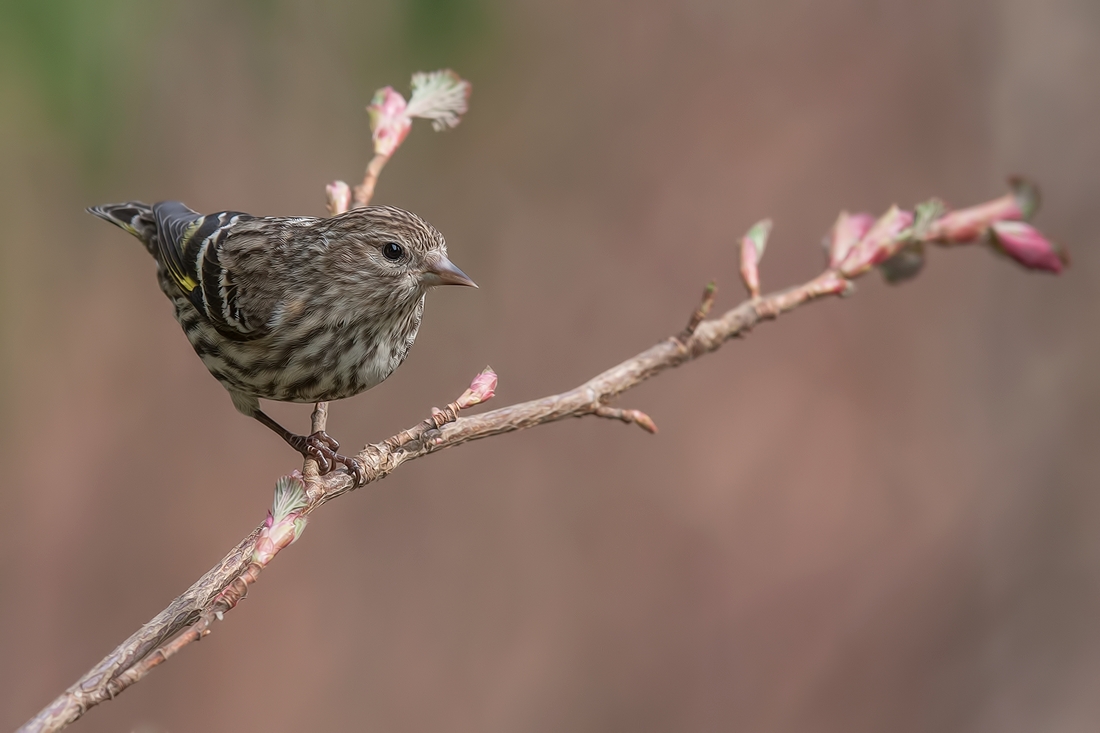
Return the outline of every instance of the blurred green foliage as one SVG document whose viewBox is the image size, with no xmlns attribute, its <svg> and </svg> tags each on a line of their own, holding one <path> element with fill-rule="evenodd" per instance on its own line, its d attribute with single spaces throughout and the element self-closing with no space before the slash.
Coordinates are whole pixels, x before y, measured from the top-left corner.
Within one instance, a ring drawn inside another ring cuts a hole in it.
<svg viewBox="0 0 1100 733">
<path fill-rule="evenodd" d="M 96 173 L 109 161 L 120 104 L 128 86 L 145 66 L 136 62 L 147 43 L 143 30 L 153 26 L 160 2 L 133 0 L 0 0 L 0 51 L 4 64 L 29 80 L 29 87 L 38 97 L 50 121 L 74 141 L 86 173 Z"/>
<path fill-rule="evenodd" d="M 400 5 L 406 50 L 424 69 L 454 66 L 465 60 L 464 56 L 484 43 L 491 32 L 490 16 L 487 9 L 480 0 L 405 0 Z"/>
<path fill-rule="evenodd" d="M 290 0 L 232 0 L 215 2 L 170 0 L 0 0 L 0 62 L 21 87 L 21 94 L 40 104 L 50 124 L 72 147 L 72 159 L 87 179 L 99 180 L 109 175 L 118 147 L 124 142 L 135 106 L 144 104 L 154 84 L 158 41 L 174 35 L 186 16 L 209 16 L 214 9 L 220 23 L 231 25 L 232 42 L 241 44 L 257 98 L 277 109 L 286 92 L 279 84 L 278 68 L 317 44 L 300 44 L 303 28 L 297 20 L 304 11 L 320 22 L 312 32 L 324 34 L 324 45 L 368 84 L 385 74 L 387 83 L 399 84 L 413 71 L 444 67 L 467 68 L 487 47 L 491 26 L 486 0 L 401 0 L 393 5 L 353 0 L 315 0 L 307 4 Z M 212 40 L 192 28 L 194 51 L 201 54 Z M 391 80 L 387 76 L 400 68 L 401 75 Z M 11 104 L 13 96 L 7 92 L 3 103 Z"/>
</svg>

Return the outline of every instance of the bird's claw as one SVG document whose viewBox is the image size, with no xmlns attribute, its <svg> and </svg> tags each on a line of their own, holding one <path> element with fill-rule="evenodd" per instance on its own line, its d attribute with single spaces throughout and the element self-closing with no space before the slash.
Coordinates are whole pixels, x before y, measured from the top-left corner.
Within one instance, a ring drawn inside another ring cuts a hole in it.
<svg viewBox="0 0 1100 733">
<path fill-rule="evenodd" d="M 302 452 L 305 458 L 314 460 L 317 464 L 318 468 L 318 473 L 322 475 L 329 473 L 332 468 L 332 459 L 337 455 L 326 446 L 321 446 L 311 441 L 307 443 Z"/>
<path fill-rule="evenodd" d="M 356 487 L 365 483 L 365 478 L 358 460 L 337 453 L 340 443 L 323 431 L 318 431 L 306 437 L 302 452 L 304 457 L 315 460 L 318 465 L 318 474 L 324 475 L 330 472 L 338 465 L 344 465 L 353 480 Z"/>
</svg>

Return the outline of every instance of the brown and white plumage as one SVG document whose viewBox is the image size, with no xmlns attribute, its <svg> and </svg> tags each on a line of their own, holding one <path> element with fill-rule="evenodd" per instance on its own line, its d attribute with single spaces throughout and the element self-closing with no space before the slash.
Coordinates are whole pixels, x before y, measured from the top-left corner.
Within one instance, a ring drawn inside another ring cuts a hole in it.
<svg viewBox="0 0 1100 733">
<path fill-rule="evenodd" d="M 328 219 L 260 217 L 230 211 L 201 215 L 176 201 L 148 205 L 138 202 L 91 207 L 88 211 L 119 226 L 140 239 L 157 261 L 160 288 L 174 304 L 176 318 L 208 370 L 227 388 L 237 409 L 271 427 L 301 453 L 321 459 L 324 469 L 339 461 L 355 472 L 359 467 L 334 451 L 335 442 L 323 435 L 301 436 L 288 432 L 260 410 L 259 399 L 300 402 L 343 399 L 372 388 L 388 377 L 405 359 L 418 331 L 427 290 L 439 284 L 475 284 L 447 259 L 445 239 L 436 229 L 415 214 L 393 207 L 377 206 L 358 208 Z"/>
</svg>

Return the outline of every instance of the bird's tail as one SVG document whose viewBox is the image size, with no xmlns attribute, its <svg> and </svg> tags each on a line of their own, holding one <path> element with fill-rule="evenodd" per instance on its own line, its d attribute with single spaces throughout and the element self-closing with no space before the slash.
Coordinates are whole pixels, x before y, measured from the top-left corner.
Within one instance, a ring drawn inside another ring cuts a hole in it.
<svg viewBox="0 0 1100 733">
<path fill-rule="evenodd" d="M 155 257 L 157 252 L 157 227 L 152 207 L 141 202 L 132 201 L 118 204 L 106 204 L 87 208 L 88 212 L 116 225 L 133 235 L 143 242 L 150 253 Z"/>
</svg>

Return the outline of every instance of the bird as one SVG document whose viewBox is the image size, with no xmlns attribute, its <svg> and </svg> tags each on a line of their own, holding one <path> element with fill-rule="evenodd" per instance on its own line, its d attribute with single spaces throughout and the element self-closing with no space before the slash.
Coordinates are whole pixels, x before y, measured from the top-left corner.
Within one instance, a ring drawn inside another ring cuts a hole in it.
<svg viewBox="0 0 1100 733">
<path fill-rule="evenodd" d="M 159 286 L 174 306 L 176 319 L 207 370 L 227 389 L 235 409 L 270 428 L 303 457 L 316 459 L 321 475 L 343 465 L 358 486 L 364 477 L 358 461 L 338 453 L 339 443 L 322 430 L 305 436 L 289 431 L 261 410 L 260 399 L 300 403 L 339 400 L 364 392 L 388 378 L 407 356 L 420 326 L 427 291 L 439 285 L 478 286 L 448 259 L 445 239 L 437 229 L 414 213 L 390 206 L 361 206 L 332 217 L 262 217 L 231 210 L 202 215 L 177 200 L 148 204 L 135 201 L 88 207 L 87 212 L 118 226 L 140 240 L 156 261 Z"/>
</svg>

